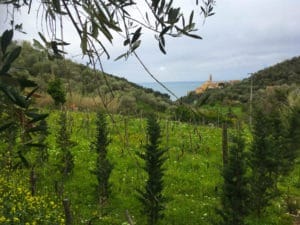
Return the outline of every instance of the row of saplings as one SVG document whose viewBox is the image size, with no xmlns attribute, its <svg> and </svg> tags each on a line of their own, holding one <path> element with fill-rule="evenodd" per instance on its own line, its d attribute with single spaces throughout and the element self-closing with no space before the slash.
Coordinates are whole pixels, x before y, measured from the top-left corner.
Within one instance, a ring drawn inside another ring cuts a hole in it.
<svg viewBox="0 0 300 225">
<path fill-rule="evenodd" d="M 223 127 L 223 168 L 222 175 L 224 179 L 220 204 L 216 209 L 217 217 L 217 224 L 233 224 L 237 225 L 248 224 L 256 224 L 260 222 L 253 222 L 255 218 L 262 218 L 265 214 L 265 210 L 279 194 L 277 184 L 280 178 L 287 175 L 293 170 L 295 161 L 298 155 L 300 136 L 300 109 L 299 98 L 296 91 L 282 93 L 277 99 L 294 99 L 292 104 L 284 104 L 284 107 L 279 107 L 276 100 L 278 90 L 274 90 L 275 93 L 266 93 L 262 95 L 261 102 L 255 105 L 252 117 L 253 123 L 251 127 L 252 135 L 252 141 L 247 149 L 240 125 L 235 124 L 235 129 L 231 129 L 229 136 L 229 147 L 227 143 L 227 129 L 225 123 Z M 166 159 L 164 155 L 166 151 L 159 147 L 160 139 L 160 127 L 154 115 L 147 118 L 147 135 L 148 139 L 144 153 L 139 155 L 145 162 L 145 170 L 148 175 L 144 189 L 138 191 L 139 199 L 144 207 L 143 214 L 147 216 L 148 225 L 158 224 L 162 220 L 165 203 L 165 199 L 163 195 L 163 165 Z M 93 173 L 97 178 L 97 188 L 98 200 L 101 205 L 109 200 L 110 190 L 109 179 L 113 166 L 107 157 L 107 148 L 109 144 L 106 114 L 100 111 L 97 115 L 97 122 L 96 140 L 91 147 L 97 152 L 96 165 Z M 60 128 L 56 140 L 61 152 L 61 161 L 58 165 L 62 180 L 66 179 L 72 172 L 74 165 L 73 156 L 70 150 L 73 144 L 70 140 L 70 134 L 67 128 L 66 113 L 62 112 L 60 116 Z M 36 189 L 36 180 L 35 167 L 47 160 L 47 149 L 42 143 L 47 136 L 45 120 L 45 116 L 36 116 L 36 119 L 31 119 L 40 123 L 26 130 L 37 134 L 39 143 L 29 146 L 27 150 L 34 147 L 39 149 L 35 162 L 31 164 L 31 171 L 29 181 L 31 189 L 31 195 L 35 195 Z M 65 220 L 66 225 L 74 224 L 68 201 L 63 201 Z M 7 135 L 8 151 L 16 144 L 13 137 L 15 127 L 11 126 L 3 134 Z M 17 153 L 23 164 L 28 167 L 30 164 L 21 152 Z M 63 192 L 63 184 L 57 183 L 57 192 Z M 28 137 L 21 135 L 20 141 L 25 143 L 29 141 Z M 128 215 L 128 223 L 133 224 L 132 219 Z M 5 162 L 9 166 L 10 160 Z M 284 224 L 283 220 L 277 223 Z M 38 129 L 38 133 L 33 131 Z"/>
<path fill-rule="evenodd" d="M 293 170 L 300 145 L 300 101 L 296 94 L 300 90 L 288 92 L 274 89 L 273 91 L 264 93 L 259 101 L 254 105 L 255 110 L 251 116 L 253 123 L 251 127 L 252 141 L 247 150 L 241 125 L 235 123 L 235 128 L 230 131 L 229 138 L 230 142 L 228 148 L 227 139 L 227 125 L 223 125 L 223 168 L 222 175 L 224 179 L 219 207 L 215 211 L 220 216 L 216 220 L 217 224 L 229 225 L 258 224 L 262 217 L 266 216 L 265 211 L 280 194 L 277 185 L 280 177 L 286 176 Z M 144 207 L 143 214 L 147 216 L 148 225 L 158 224 L 163 215 L 165 200 L 163 194 L 163 179 L 164 173 L 163 165 L 166 159 L 164 155 L 166 151 L 159 147 L 160 139 L 160 127 L 154 115 L 147 118 L 147 133 L 148 141 L 145 147 L 145 152 L 139 155 L 145 162 L 145 170 L 148 175 L 144 189 L 138 191 L 139 199 Z M 110 191 L 109 177 L 113 167 L 107 157 L 108 131 L 104 113 L 97 113 L 97 125 L 96 140 L 93 144 L 93 148 L 97 153 L 96 167 L 94 171 L 98 182 L 97 191 L 100 205 L 108 200 Z M 293 99 L 293 104 L 288 103 L 278 106 L 276 98 L 281 99 L 288 96 Z M 71 153 L 65 149 L 65 174 L 69 173 L 71 168 L 67 168 Z M 277 224 L 291 224 L 291 217 L 278 217 Z M 128 222 L 134 224 L 128 216 Z M 274 104 L 265 104 L 272 101 Z M 64 140 L 69 139 L 64 136 Z"/>
<path fill-rule="evenodd" d="M 25 168 L 24 172 L 30 171 L 29 178 L 30 194 L 26 191 L 19 192 L 32 204 L 36 204 L 34 196 L 38 197 L 37 187 L 39 174 L 38 168 L 44 166 L 49 157 L 45 143 L 47 135 L 47 126 L 45 117 L 37 122 L 34 127 L 27 128 L 20 126 L 11 126 L 1 130 L 3 143 L 0 147 L 8 150 L 6 152 L 0 151 L 3 158 L 0 163 L 1 167 L 1 172 L 0 181 L 4 177 L 9 183 L 13 182 L 11 175 L 19 169 Z M 164 202 L 164 198 L 162 194 L 163 186 L 162 177 L 163 179 L 163 164 L 166 159 L 163 155 L 166 151 L 159 148 L 160 131 L 160 127 L 154 115 L 147 119 L 147 132 L 149 140 L 145 147 L 146 152 L 138 155 L 147 162 L 144 168 L 149 175 L 145 185 L 145 189 L 138 191 L 140 200 L 144 206 L 144 211 L 148 218 L 148 224 L 156 224 L 162 216 Z M 59 160 L 56 164 L 56 168 L 60 175 L 56 179 L 54 183 L 55 190 L 62 199 L 62 204 L 65 218 L 62 222 L 67 225 L 71 225 L 75 224 L 69 200 L 65 197 L 64 191 L 65 181 L 69 178 L 73 171 L 74 167 L 74 156 L 70 150 L 74 145 L 70 138 L 70 130 L 68 129 L 67 114 L 65 111 L 60 113 L 59 121 L 59 129 L 56 138 L 56 143 L 59 150 Z M 98 111 L 96 123 L 96 139 L 91 146 L 92 150 L 96 152 L 96 165 L 92 172 L 97 178 L 96 192 L 100 208 L 104 207 L 109 199 L 111 185 L 109 181 L 113 166 L 107 157 L 107 148 L 110 142 L 108 135 L 108 131 L 106 117 L 106 113 Z M 35 212 L 30 209 L 25 209 L 22 213 L 35 213 L 38 215 L 15 215 L 17 209 L 13 210 L 15 201 L 12 196 L 6 199 L 14 202 L 5 202 L 5 206 L 0 209 L 0 223 L 9 224 L 14 221 L 17 224 L 28 224 L 28 218 L 34 217 L 47 216 L 42 213 Z M 0 191 L 9 192 L 14 192 L 12 185 L 0 184 Z M 0 193 L 0 203 L 3 202 L 1 198 L 11 194 L 9 193 Z M 127 219 L 129 224 L 135 224 L 128 213 Z M 49 224 L 41 218 L 37 222 L 43 224 Z M 15 188 L 17 193 L 21 189 L 20 184 Z M 31 134 L 32 129 L 36 129 L 35 135 Z M 17 133 L 26 134 L 27 138 L 24 135 L 18 136 Z M 12 149 L 19 149 L 17 153 Z M 22 205 L 22 202 L 17 203 Z"/>
<path fill-rule="evenodd" d="M 147 133 L 148 139 L 144 153 L 140 153 L 139 155 L 145 162 L 145 167 L 143 167 L 148 175 L 144 190 L 138 190 L 139 199 L 142 203 L 144 207 L 143 212 L 147 217 L 148 224 L 151 225 L 157 224 L 159 220 L 163 217 L 164 202 L 164 198 L 162 194 L 163 188 L 163 165 L 166 159 L 163 155 L 167 151 L 159 148 L 160 138 L 160 127 L 155 116 L 154 115 L 150 115 L 147 120 Z M 97 112 L 96 128 L 96 139 L 91 146 L 93 150 L 97 153 L 95 169 L 91 172 L 97 177 L 97 182 L 96 191 L 100 207 L 105 205 L 109 198 L 111 186 L 109 182 L 110 175 L 112 171 L 113 166 L 107 157 L 107 152 L 110 141 L 108 137 L 108 131 L 106 118 L 106 114 L 103 112 Z M 73 144 L 70 140 L 66 125 L 66 114 L 61 112 L 60 121 L 61 129 L 57 141 L 63 155 L 61 158 L 62 161 L 60 170 L 64 178 L 71 174 L 74 166 L 73 157 L 70 148 Z M 71 225 L 73 220 L 70 213 L 66 213 L 66 224 Z M 127 219 L 129 224 L 134 224 L 133 220 L 129 214 L 127 214 Z"/>
<path fill-rule="evenodd" d="M 231 225 L 258 224 L 253 222 L 255 217 L 260 218 L 265 215 L 265 210 L 279 194 L 277 186 L 280 177 L 288 175 L 293 170 L 295 161 L 298 155 L 300 135 L 300 116 L 299 97 L 294 96 L 296 100 L 293 105 L 285 104 L 284 109 L 275 104 L 264 104 L 274 99 L 274 94 L 267 93 L 262 97 L 262 101 L 255 105 L 252 117 L 252 142 L 247 150 L 241 127 L 237 124 L 230 134 L 230 144 L 227 148 L 227 128 L 223 125 L 223 170 L 222 175 L 224 179 L 220 204 L 216 211 L 218 215 L 217 224 Z M 144 189 L 138 191 L 139 199 L 144 207 L 143 212 L 147 217 L 147 224 L 152 225 L 158 224 L 163 217 L 165 202 L 163 194 L 163 165 L 166 159 L 164 155 L 166 151 L 160 148 L 160 127 L 154 115 L 147 118 L 147 135 L 148 139 L 144 152 L 139 155 L 145 162 L 145 170 L 148 175 Z M 93 172 L 97 178 L 97 192 L 100 205 L 105 204 L 109 198 L 110 192 L 109 180 L 113 167 L 107 156 L 107 148 L 109 144 L 107 123 L 105 113 L 99 111 L 97 118 L 96 140 L 92 145 L 93 150 L 97 152 L 96 165 Z M 67 130 L 66 113 L 62 112 L 60 116 L 60 129 L 56 140 L 61 150 L 61 161 L 58 165 L 63 181 L 71 174 L 74 166 L 73 156 L 70 150 L 73 144 L 70 140 L 70 135 Z M 64 200 L 63 204 L 65 211 L 65 225 L 74 224 L 68 201 Z M 36 178 L 33 166 L 30 177 L 31 194 L 35 196 Z M 40 148 L 37 160 L 45 161 L 48 155 L 42 145 L 35 145 Z M 46 133 L 39 132 L 40 141 L 45 140 Z M 128 215 L 128 223 L 133 225 L 132 219 Z M 43 119 L 38 126 L 46 126 Z M 20 153 L 23 163 L 28 163 Z M 293 96 L 294 92 L 290 92 L 289 96 Z M 57 189 L 64 189 L 58 185 Z M 277 224 L 284 224 L 283 220 Z"/>
<path fill-rule="evenodd" d="M 254 105 L 254 111 L 250 118 L 252 123 L 250 127 L 252 135 L 251 143 L 247 149 L 241 131 L 237 131 L 229 137 L 231 141 L 228 154 L 227 151 L 227 143 L 224 139 L 227 138 L 227 130 L 225 125 L 223 128 L 223 188 L 221 199 L 221 205 L 217 212 L 222 218 L 217 224 L 227 225 L 262 224 L 261 219 L 268 216 L 266 209 L 271 205 L 273 200 L 280 196 L 280 192 L 277 186 L 280 179 L 289 174 L 294 168 L 297 159 L 299 155 L 300 143 L 300 103 L 299 88 L 294 89 L 276 88 L 278 87 L 262 92 Z M 292 224 L 292 217 L 285 213 L 276 219 L 264 220 L 263 224 Z M 297 213 L 297 206 L 291 200 L 289 195 L 286 202 L 287 210 L 290 213 Z"/>
</svg>

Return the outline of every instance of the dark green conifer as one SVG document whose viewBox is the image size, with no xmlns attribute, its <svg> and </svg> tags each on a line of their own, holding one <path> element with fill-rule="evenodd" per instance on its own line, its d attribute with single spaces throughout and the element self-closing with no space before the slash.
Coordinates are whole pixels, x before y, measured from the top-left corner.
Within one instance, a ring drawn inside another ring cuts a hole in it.
<svg viewBox="0 0 300 225">
<path fill-rule="evenodd" d="M 61 104 L 64 104 L 66 101 L 66 94 L 64 90 L 63 84 L 61 80 L 62 79 L 57 78 L 56 79 L 50 82 L 49 81 L 47 92 L 53 99 L 55 103 L 56 107 L 57 106 Z"/>
<path fill-rule="evenodd" d="M 40 123 L 38 128 L 40 129 L 39 138 L 39 143 L 45 145 L 41 145 L 38 151 L 37 157 L 36 158 L 36 162 L 38 165 L 42 165 L 46 163 L 48 161 L 49 155 L 47 145 L 44 143 L 46 143 L 46 139 L 48 135 L 48 125 L 46 121 L 47 120 L 42 120 Z"/>
<path fill-rule="evenodd" d="M 107 156 L 107 148 L 110 142 L 109 138 L 108 137 L 108 129 L 106 120 L 105 115 L 106 114 L 102 112 L 98 112 L 97 115 L 97 119 L 96 126 L 97 124 L 96 136 L 96 140 L 92 145 L 92 150 L 93 150 L 97 153 L 96 166 L 95 170 L 92 172 L 96 175 L 98 184 L 97 185 L 96 189 L 98 197 L 99 203 L 101 205 L 105 204 L 110 194 L 110 186 L 111 186 L 109 182 L 110 175 L 113 168 L 113 167 Z"/>
<path fill-rule="evenodd" d="M 288 91 L 283 88 L 270 88 L 262 94 L 260 100 L 254 105 L 253 124 L 252 132 L 253 134 L 253 141 L 250 150 L 249 159 L 249 163 L 251 170 L 250 182 L 251 188 L 250 203 L 249 207 L 255 215 L 255 216 L 260 217 L 273 198 L 279 194 L 277 187 L 277 183 L 280 176 L 288 174 L 293 168 L 295 160 L 297 156 L 297 147 L 292 138 L 297 136 L 294 130 L 297 132 L 298 128 L 294 127 L 294 124 L 297 124 L 297 118 L 292 114 L 296 111 L 290 111 L 290 107 L 287 102 Z"/>
<path fill-rule="evenodd" d="M 288 130 L 288 137 L 289 143 L 288 147 L 289 151 L 285 152 L 286 164 L 285 168 L 285 172 L 287 173 L 293 169 L 296 162 L 295 158 L 296 159 L 299 155 L 300 147 L 300 88 L 298 87 L 291 91 L 288 96 L 288 113 L 283 113 L 283 117 L 287 119 L 287 123 L 289 127 Z"/>
<path fill-rule="evenodd" d="M 74 144 L 70 139 L 70 133 L 68 129 L 67 122 L 67 116 L 66 112 L 61 112 L 59 120 L 60 127 L 57 138 L 56 139 L 57 144 L 60 150 L 61 158 L 61 162 L 59 166 L 59 169 L 63 177 L 67 177 L 68 176 L 72 173 L 74 166 L 74 161 L 73 156 L 71 152 L 71 148 L 72 148 Z"/>
<path fill-rule="evenodd" d="M 251 187 L 250 209 L 256 214 L 256 216 L 260 217 L 265 207 L 269 205 L 271 199 L 273 199 L 276 195 L 274 188 L 276 183 L 275 177 L 276 167 L 276 156 L 277 158 L 275 143 L 275 139 L 269 129 L 270 129 L 268 118 L 261 111 L 257 111 L 254 115 L 253 128 L 253 142 L 250 151 L 249 160 L 251 171 L 250 183 Z"/>
<path fill-rule="evenodd" d="M 247 187 L 246 170 L 246 161 L 244 149 L 245 149 L 245 143 L 240 130 L 236 134 L 232 134 L 229 149 L 228 162 L 224 164 L 223 175 L 224 180 L 222 196 L 221 201 L 222 209 L 218 211 L 222 218 L 222 225 L 243 225 L 244 218 L 246 214 L 246 204 L 248 193 Z"/>
<path fill-rule="evenodd" d="M 158 223 L 159 219 L 163 218 L 163 212 L 166 199 L 165 198 L 162 193 L 163 189 L 163 180 L 164 172 L 163 165 L 166 159 L 167 158 L 163 156 L 166 151 L 159 148 L 160 140 L 160 127 L 154 115 L 150 115 L 147 121 L 147 126 L 148 142 L 146 146 L 146 150 L 144 154 L 140 154 L 140 157 L 145 161 L 145 165 L 144 169 L 148 175 L 144 190 L 139 190 L 139 199 L 143 205 L 143 211 L 141 211 L 147 215 L 147 225 L 154 225 Z"/>
<path fill-rule="evenodd" d="M 227 122 L 224 122 L 222 126 L 222 153 L 223 163 L 223 167 L 225 167 L 227 165 L 228 161 L 228 135 Z"/>
</svg>

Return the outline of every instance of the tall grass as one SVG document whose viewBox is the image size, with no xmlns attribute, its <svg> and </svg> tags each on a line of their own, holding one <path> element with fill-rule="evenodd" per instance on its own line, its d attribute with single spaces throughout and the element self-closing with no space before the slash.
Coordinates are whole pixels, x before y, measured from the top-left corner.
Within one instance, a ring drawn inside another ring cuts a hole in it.
<svg viewBox="0 0 300 225">
<path fill-rule="evenodd" d="M 108 157 L 114 166 L 110 179 L 112 186 L 112 191 L 110 200 L 106 207 L 104 215 L 98 205 L 95 191 L 96 177 L 89 172 L 95 169 L 96 153 L 90 150 L 90 145 L 96 132 L 95 113 L 68 112 L 69 120 L 68 125 L 71 129 L 71 138 L 76 144 L 71 150 L 74 157 L 75 166 L 72 176 L 66 181 L 62 197 L 67 197 L 70 201 L 75 224 L 82 224 L 121 225 L 127 221 L 125 213 L 127 210 L 136 224 L 145 224 L 145 217 L 140 213 L 141 205 L 137 198 L 137 189 L 142 189 L 147 177 L 142 168 L 143 163 L 136 153 L 143 150 L 146 140 L 146 123 L 144 119 L 119 116 L 114 116 L 114 122 L 109 122 L 108 126 L 110 135 L 111 143 L 108 148 Z M 219 220 L 214 209 L 219 205 L 222 182 L 221 171 L 222 165 L 221 128 L 194 125 L 161 119 L 162 147 L 168 149 L 168 158 L 165 163 L 164 194 L 167 198 L 165 216 L 160 224 L 183 225 L 210 225 Z M 49 163 L 39 171 L 38 194 L 56 195 L 54 181 L 59 173 L 55 170 L 58 158 L 58 147 L 55 143 L 56 132 L 59 127 L 59 112 L 51 112 L 48 122 L 49 126 L 49 135 L 47 139 L 49 154 Z M 268 209 L 269 217 L 259 224 L 273 225 L 288 224 L 289 217 L 286 219 L 282 217 L 286 205 L 285 198 L 280 198 Z M 289 189 L 292 196 L 299 196 L 299 165 L 290 177 L 283 178 L 279 189 L 286 193 Z M 255 224 L 251 218 L 249 224 Z M 24 175 L 29 173 L 24 170 Z"/>
</svg>

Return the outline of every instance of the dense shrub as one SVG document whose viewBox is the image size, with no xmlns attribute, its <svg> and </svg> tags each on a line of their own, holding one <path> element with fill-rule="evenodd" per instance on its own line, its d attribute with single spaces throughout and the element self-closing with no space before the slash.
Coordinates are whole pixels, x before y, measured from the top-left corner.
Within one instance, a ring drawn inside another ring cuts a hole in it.
<svg viewBox="0 0 300 225">
<path fill-rule="evenodd" d="M 47 91 L 51 96 L 53 99 L 55 103 L 55 105 L 64 104 L 66 101 L 66 94 L 63 88 L 63 85 L 61 80 L 57 78 L 49 83 Z"/>
<path fill-rule="evenodd" d="M 30 191 L 20 182 L 14 184 L 11 180 L 9 181 L 0 176 L 0 224 L 7 225 L 15 224 L 30 225 L 47 225 L 58 224 L 62 225 L 65 224 L 63 212 L 60 205 L 56 199 L 52 197 L 44 196 L 32 196 Z"/>
</svg>

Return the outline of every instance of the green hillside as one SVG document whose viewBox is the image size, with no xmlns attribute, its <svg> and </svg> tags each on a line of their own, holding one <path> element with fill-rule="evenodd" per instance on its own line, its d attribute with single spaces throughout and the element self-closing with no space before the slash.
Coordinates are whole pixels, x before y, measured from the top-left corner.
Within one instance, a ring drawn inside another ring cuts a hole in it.
<svg viewBox="0 0 300 225">
<path fill-rule="evenodd" d="M 245 112 L 240 105 L 232 107 L 233 102 L 241 103 L 241 99 L 233 100 L 226 98 L 229 104 L 201 107 L 194 107 L 184 104 L 172 106 L 168 96 L 142 88 L 123 79 L 92 70 L 86 66 L 62 59 L 49 61 L 47 52 L 34 48 L 28 43 L 23 43 L 23 50 L 11 42 L 13 31 L 6 31 L 0 39 L 0 224 L 65 225 L 132 225 L 137 224 L 146 225 L 259 225 L 297 225 L 300 219 L 300 167 L 299 160 L 300 138 L 300 88 L 295 81 L 272 86 L 265 84 L 258 87 L 255 75 L 242 86 L 226 86 L 218 91 L 241 94 L 253 82 L 255 95 L 249 111 Z M 111 111 L 101 110 L 104 106 Z"/>
<path fill-rule="evenodd" d="M 180 99 L 182 102 L 199 106 L 208 104 L 209 105 L 221 104 L 228 105 L 234 105 L 248 102 L 250 95 L 251 79 L 252 81 L 253 95 L 255 95 L 259 89 L 260 90 L 266 89 L 266 87 L 273 86 L 277 86 L 288 85 L 286 86 L 300 85 L 300 57 L 298 56 L 269 67 L 252 74 L 249 78 L 243 79 L 241 82 L 232 84 L 225 84 L 224 88 L 218 89 L 208 89 L 203 93 L 198 95 L 194 91 L 187 96 Z"/>
<path fill-rule="evenodd" d="M 46 92 L 52 80 L 59 79 L 63 82 L 63 90 L 67 95 L 67 101 L 65 106 L 70 107 L 70 106 L 82 109 L 93 109 L 100 106 L 106 106 L 111 112 L 134 113 L 139 113 L 152 110 L 164 111 L 172 104 L 169 95 L 158 92 L 148 88 L 144 88 L 138 85 L 128 81 L 124 78 L 120 78 L 112 75 L 96 71 L 85 65 L 74 62 L 68 59 L 64 60 L 49 60 L 46 52 L 40 49 L 38 45 L 32 45 L 28 42 L 22 42 L 22 51 L 20 56 L 14 65 L 17 69 L 16 73 L 37 83 L 39 87 L 39 93 L 43 97 L 36 102 L 41 106 L 51 107 L 54 103 Z"/>
</svg>

